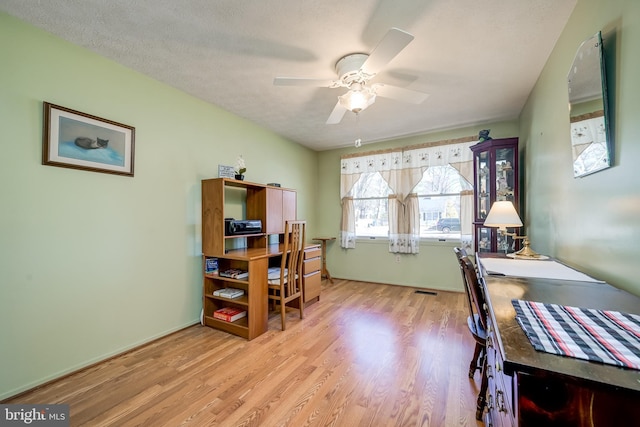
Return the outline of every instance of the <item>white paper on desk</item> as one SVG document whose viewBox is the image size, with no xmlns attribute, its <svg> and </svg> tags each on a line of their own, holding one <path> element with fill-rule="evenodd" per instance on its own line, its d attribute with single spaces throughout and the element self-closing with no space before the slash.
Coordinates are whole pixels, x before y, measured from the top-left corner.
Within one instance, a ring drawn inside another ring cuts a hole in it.
<svg viewBox="0 0 640 427">
<path fill-rule="evenodd" d="M 481 258 L 480 262 L 488 274 L 495 273 L 509 276 L 553 279 L 597 282 L 602 282 L 585 274 L 552 260 L 528 260 L 505 258 Z"/>
</svg>

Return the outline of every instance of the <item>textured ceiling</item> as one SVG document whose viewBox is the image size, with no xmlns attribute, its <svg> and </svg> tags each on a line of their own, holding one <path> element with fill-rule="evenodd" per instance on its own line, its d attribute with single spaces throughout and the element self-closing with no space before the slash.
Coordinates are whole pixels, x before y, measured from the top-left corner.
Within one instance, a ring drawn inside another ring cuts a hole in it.
<svg viewBox="0 0 640 427">
<path fill-rule="evenodd" d="M 364 144 L 399 137 L 517 117 L 573 9 L 577 0 L 157 0 L 0 0 L 0 9 L 60 37 L 252 121 L 316 151 L 352 145 L 359 136 Z M 416 38 L 376 76 L 374 81 L 428 93 L 429 97 L 419 106 L 380 97 L 358 116 L 348 111 L 339 125 L 324 124 L 344 89 L 273 86 L 275 76 L 335 79 L 335 62 L 347 53 L 370 53 L 392 26 L 413 34 Z"/>
</svg>

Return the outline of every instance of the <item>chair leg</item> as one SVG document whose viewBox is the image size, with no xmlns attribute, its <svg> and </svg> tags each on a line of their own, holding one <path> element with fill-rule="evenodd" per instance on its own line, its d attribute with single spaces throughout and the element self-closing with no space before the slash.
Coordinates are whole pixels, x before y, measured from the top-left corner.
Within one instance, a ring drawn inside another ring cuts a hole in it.
<svg viewBox="0 0 640 427">
<path fill-rule="evenodd" d="M 488 387 L 488 379 L 486 370 L 487 366 L 487 359 L 488 358 L 484 357 L 482 368 L 482 375 L 480 391 L 478 395 L 477 403 L 476 416 L 476 420 L 481 420 L 484 410 L 486 403 L 486 395 Z"/>
<path fill-rule="evenodd" d="M 473 378 L 475 372 L 479 367 L 478 361 L 483 348 L 483 346 L 476 342 L 476 346 L 475 346 L 473 358 L 472 358 L 469 370 L 469 378 Z"/>
<path fill-rule="evenodd" d="M 283 332 L 286 328 L 286 304 L 285 304 L 282 299 L 280 302 L 281 320 L 281 328 Z"/>
</svg>

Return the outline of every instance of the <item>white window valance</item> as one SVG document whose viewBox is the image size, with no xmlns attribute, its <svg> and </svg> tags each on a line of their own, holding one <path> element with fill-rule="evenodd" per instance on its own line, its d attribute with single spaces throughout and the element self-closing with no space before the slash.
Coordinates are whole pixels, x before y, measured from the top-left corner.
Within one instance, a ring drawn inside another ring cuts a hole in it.
<svg viewBox="0 0 640 427">
<path fill-rule="evenodd" d="M 371 172 L 379 172 L 385 176 L 384 172 L 388 172 L 392 170 L 401 170 L 403 165 L 402 160 L 402 150 L 386 150 L 360 154 L 362 155 L 354 156 L 341 159 L 341 199 L 347 196 L 362 173 Z"/>
<path fill-rule="evenodd" d="M 376 151 L 366 153 L 346 155 L 341 158 L 341 199 L 348 195 L 362 173 L 369 172 L 379 172 L 387 182 L 395 195 L 402 201 L 406 198 L 421 179 L 425 170 L 431 166 L 437 166 L 450 165 L 458 170 L 461 175 L 469 182 L 473 183 L 472 172 L 473 153 L 469 148 L 478 142 L 476 137 L 468 137 L 455 140 L 442 141 L 405 147 L 397 149 Z"/>
</svg>

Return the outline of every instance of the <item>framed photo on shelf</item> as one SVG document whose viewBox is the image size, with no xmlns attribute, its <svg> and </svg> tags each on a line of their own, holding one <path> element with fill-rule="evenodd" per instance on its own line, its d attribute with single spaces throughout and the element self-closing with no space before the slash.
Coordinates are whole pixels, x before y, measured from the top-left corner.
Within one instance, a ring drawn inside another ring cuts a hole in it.
<svg viewBox="0 0 640 427">
<path fill-rule="evenodd" d="M 42 164 L 47 165 L 98 172 L 129 176 L 134 177 L 134 158 L 135 128 L 130 126 L 49 103 L 44 101 L 43 155 Z"/>
<path fill-rule="evenodd" d="M 218 164 L 218 177 L 221 178 L 230 178 L 234 179 L 235 177 L 235 171 L 234 166 L 230 166 L 222 165 Z"/>
</svg>

